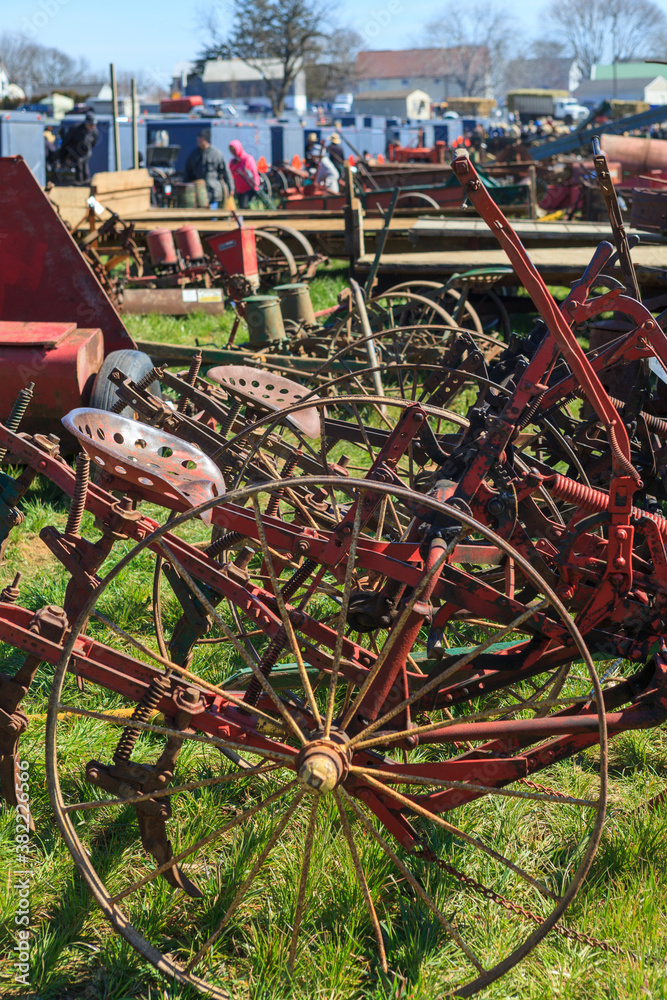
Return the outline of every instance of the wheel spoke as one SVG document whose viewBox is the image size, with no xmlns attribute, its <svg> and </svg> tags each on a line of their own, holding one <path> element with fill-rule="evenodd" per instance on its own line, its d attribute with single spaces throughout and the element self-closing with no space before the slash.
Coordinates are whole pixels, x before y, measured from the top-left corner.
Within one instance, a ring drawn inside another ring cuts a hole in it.
<svg viewBox="0 0 667 1000">
<path fill-rule="evenodd" d="M 179 740 L 198 742 L 224 748 L 231 748 L 245 752 L 254 752 L 271 760 L 282 761 L 293 765 L 296 754 L 291 755 L 283 752 L 265 748 L 253 751 L 253 748 L 246 743 L 240 743 L 230 740 L 224 740 L 211 735 L 199 735 L 195 733 L 187 733 L 177 730 L 148 723 L 144 723 L 134 719 L 130 720 L 126 717 L 107 715 L 101 712 L 81 709 L 59 702 L 57 711 L 100 720 L 108 724 L 127 728 L 130 723 L 132 728 L 169 736 L 178 736 Z M 274 724 L 276 720 L 270 719 Z"/>
<path fill-rule="evenodd" d="M 186 972 L 190 973 L 202 959 L 222 933 L 226 925 L 240 904 L 247 890 L 256 877 L 271 851 L 291 820 L 305 793 L 305 789 L 298 790 L 298 792 L 253 865 L 249 874 L 238 889 L 226 913 L 209 937 L 186 967 Z"/>
<path fill-rule="evenodd" d="M 354 748 L 358 750 L 390 743 L 394 743 L 412 735 L 422 736 L 437 730 L 442 730 L 465 723 L 475 722 L 500 716 L 505 719 L 524 709 L 524 705 L 518 704 L 510 707 L 505 705 L 468 714 L 463 718 L 455 718 L 449 712 L 448 719 L 415 727 L 408 730 L 394 731 L 370 738 L 367 742 L 361 738 L 359 742 L 354 741 Z M 576 698 L 548 699 L 530 704 L 531 710 L 538 708 L 544 710 L 556 707 L 572 707 L 576 705 L 589 705 L 592 700 L 590 696 Z M 362 732 L 360 736 L 366 735 Z"/>
<path fill-rule="evenodd" d="M 265 560 L 270 576 L 275 598 L 286 635 L 294 656 L 295 656 L 299 673 L 309 706 L 318 727 L 321 728 L 322 720 L 313 692 L 302 655 L 301 648 L 296 638 L 293 626 L 286 608 L 285 602 L 267 541 L 257 496 L 253 496 L 253 505 L 258 532 L 264 551 Z"/>
<path fill-rule="evenodd" d="M 444 788 L 454 788 L 469 791 L 478 791 L 486 794 L 513 798 L 530 799 L 539 801 L 582 806 L 597 809 L 600 803 L 596 800 L 586 799 L 569 796 L 562 794 L 553 794 L 534 792 L 525 792 L 521 790 L 492 786 L 487 786 L 476 783 L 434 778 L 420 775 L 411 775 L 404 771 L 396 774 L 387 771 L 351 765 L 349 769 L 351 773 L 356 773 L 366 776 L 370 775 L 378 779 L 382 778 L 389 783 L 414 784 Z"/>
<path fill-rule="evenodd" d="M 366 694 L 385 662 L 413 610 L 414 606 L 436 575 L 440 571 L 446 560 L 460 540 L 461 532 L 443 551 L 429 572 L 425 573 L 393 627 L 380 653 L 361 686 L 354 701 L 339 725 L 343 730 L 347 727 L 361 705 Z M 355 741 L 350 741 L 351 746 Z"/>
<path fill-rule="evenodd" d="M 406 866 L 370 822 L 359 807 L 356 802 L 342 787 L 339 791 L 351 807 L 367 831 L 399 870 L 428 908 L 479 972 L 484 973 L 485 969 L 469 946 L 465 943 L 459 934 L 438 908 L 428 894 Z"/>
<path fill-rule="evenodd" d="M 358 882 L 362 892 L 374 931 L 382 970 L 386 973 L 388 969 L 387 959 L 381 929 L 375 908 L 362 867 L 347 814 L 340 794 L 336 790 L 335 795 L 344 835 L 347 842 Z"/>
<path fill-rule="evenodd" d="M 160 549 L 176 571 L 197 598 L 226 634 L 256 678 L 267 695 L 273 702 L 281 716 L 292 733 L 302 744 L 306 743 L 306 738 L 295 720 L 286 709 L 284 704 L 267 680 L 257 664 L 249 655 L 241 643 L 232 639 L 233 633 L 190 575 L 164 542 L 160 540 L 158 544 Z"/>
<path fill-rule="evenodd" d="M 196 674 L 158 655 L 102 614 L 94 609 L 90 617 L 95 617 L 121 637 L 125 639 L 137 649 L 148 654 L 159 664 L 180 675 L 195 682 L 204 689 L 221 696 L 232 703 L 247 710 L 247 704 L 227 690 L 215 685 Z M 267 713 L 253 706 L 253 714 L 259 716 L 272 723 L 276 721 Z M 215 640 L 216 642 L 234 640 L 236 636 L 232 634 Z M 256 634 L 264 634 L 260 629 Z"/>
<path fill-rule="evenodd" d="M 114 904 L 135 892 L 158 877 L 173 866 L 214 841 L 272 804 L 299 784 L 295 779 L 276 792 L 236 816 L 230 821 L 199 840 L 138 880 L 121 892 L 110 898 L 110 902 Z"/>
<path fill-rule="evenodd" d="M 191 782 L 151 792 L 123 798 L 95 800 L 68 805 L 64 806 L 64 812 L 69 812 L 100 809 L 118 805 L 127 805 L 140 803 L 148 800 L 168 797 L 183 792 L 225 783 L 243 778 L 247 778 L 272 772 L 279 768 L 279 764 L 273 764 L 247 768 L 243 768 L 237 772 L 230 773 L 212 778 Z"/>
<path fill-rule="evenodd" d="M 511 870 L 543 895 L 555 900 L 559 901 L 561 897 L 536 880 L 520 867 L 479 839 L 467 833 L 421 805 L 406 797 L 393 788 L 376 780 L 368 774 L 364 778 L 371 787 L 393 798 L 402 805 L 417 813 L 448 832 L 482 851 Z"/>
<path fill-rule="evenodd" d="M 293 924 L 288 962 L 288 967 L 292 970 L 295 960 L 299 934 L 304 911 L 307 886 L 312 854 L 316 817 L 320 801 L 318 795 L 313 795 L 310 814 L 304 844 L 304 853 L 294 920 Z"/>
<path fill-rule="evenodd" d="M 340 661 L 345 634 L 356 558 L 357 543 L 359 535 L 365 493 L 361 492 L 358 497 L 346 565 L 343 591 L 338 622 L 338 626 L 330 678 L 324 727 L 324 738 L 329 739 L 335 704 L 335 697 L 337 689 Z"/>
<path fill-rule="evenodd" d="M 379 718 L 366 726 L 364 730 L 350 741 L 350 746 L 360 745 L 363 739 L 364 745 L 368 745 L 366 738 L 368 734 L 384 726 L 398 714 L 420 700 L 427 694 L 436 689 L 448 678 L 475 659 L 483 652 L 502 638 L 516 629 L 526 621 L 549 604 L 548 599 L 544 599 L 537 604 L 528 609 L 503 628 L 494 633 L 482 643 L 460 658 L 434 678 Z M 433 568 L 430 575 L 434 575 L 448 554 L 453 542 L 447 548 Z M 413 595 L 412 604 L 416 599 Z"/>
</svg>

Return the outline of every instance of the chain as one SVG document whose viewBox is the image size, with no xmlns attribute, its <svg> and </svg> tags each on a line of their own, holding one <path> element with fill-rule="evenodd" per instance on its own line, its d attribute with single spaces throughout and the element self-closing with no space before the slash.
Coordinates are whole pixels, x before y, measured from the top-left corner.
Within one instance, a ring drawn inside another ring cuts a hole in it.
<svg viewBox="0 0 667 1000">
<path fill-rule="evenodd" d="M 519 783 L 527 786 L 538 792 L 551 795 L 559 798 L 566 799 L 571 798 L 567 794 L 547 786 L 526 778 L 519 779 Z"/>
<path fill-rule="evenodd" d="M 515 913 L 536 924 L 542 924 L 544 919 L 532 911 L 513 902 L 481 883 L 472 878 L 439 857 L 430 848 L 422 847 L 415 855 L 430 863 L 436 864 L 439 868 L 451 875 L 472 891 L 495 903 L 504 909 Z M 629 957 L 635 960 L 641 959 L 635 952 L 625 949 L 614 943 L 600 940 L 557 923 L 553 930 L 562 937 L 620 956 Z"/>
</svg>

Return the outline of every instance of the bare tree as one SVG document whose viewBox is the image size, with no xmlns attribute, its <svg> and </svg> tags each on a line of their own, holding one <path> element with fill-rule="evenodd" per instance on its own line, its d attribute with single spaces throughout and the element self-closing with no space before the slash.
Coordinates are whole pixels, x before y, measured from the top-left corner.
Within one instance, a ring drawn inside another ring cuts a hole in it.
<svg viewBox="0 0 667 1000">
<path fill-rule="evenodd" d="M 11 81 L 18 84 L 27 94 L 46 93 L 64 84 L 69 85 L 81 82 L 89 71 L 87 62 L 83 59 L 76 60 L 57 48 L 43 46 L 22 35 L 13 33 L 4 33 L 0 38 L 0 62 L 5 66 Z"/>
<path fill-rule="evenodd" d="M 575 59 L 564 42 L 539 39 L 531 43 L 523 54 L 519 54 L 505 63 L 505 91 L 524 88 L 569 89 L 570 68 Z"/>
<path fill-rule="evenodd" d="M 161 79 L 149 69 L 147 70 L 128 71 L 122 70 L 117 72 L 117 84 L 119 96 L 125 97 L 131 95 L 131 80 L 135 80 L 138 94 L 157 100 L 169 96 L 169 89 Z"/>
<path fill-rule="evenodd" d="M 259 73 L 264 81 L 274 114 L 282 114 L 286 98 L 299 72 L 307 62 L 316 59 L 322 39 L 332 26 L 333 1 L 320 3 L 315 0 L 235 0 L 231 25 L 225 30 L 226 5 L 215 4 L 206 20 L 207 31 L 211 40 L 199 56 L 198 67 L 202 67 L 206 60 L 217 58 L 240 58 Z"/>
<path fill-rule="evenodd" d="M 309 98 L 316 101 L 331 100 L 340 92 L 350 89 L 354 78 L 356 56 L 363 44 L 363 39 L 354 29 L 340 28 L 332 31 L 320 40 L 317 53 L 305 63 L 307 91 Z"/>
<path fill-rule="evenodd" d="M 426 36 L 431 47 L 436 40 L 446 51 L 451 74 L 460 88 L 463 96 L 483 96 L 489 89 L 496 90 L 500 86 L 503 66 L 512 32 L 512 20 L 505 8 L 488 0 L 461 6 L 456 0 L 450 0 L 437 17 L 426 25 Z"/>
<path fill-rule="evenodd" d="M 658 5 L 650 0 L 552 0 L 546 11 L 546 23 L 570 48 L 584 76 L 589 78 L 593 64 L 606 62 L 618 62 L 650 56 L 655 49 L 656 39 L 667 31 L 667 17 Z"/>
</svg>

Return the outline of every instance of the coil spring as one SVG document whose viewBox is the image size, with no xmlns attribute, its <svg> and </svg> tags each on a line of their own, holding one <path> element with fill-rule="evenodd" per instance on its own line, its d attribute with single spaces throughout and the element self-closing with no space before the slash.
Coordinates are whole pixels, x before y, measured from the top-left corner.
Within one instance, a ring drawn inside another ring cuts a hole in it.
<svg viewBox="0 0 667 1000">
<path fill-rule="evenodd" d="M 287 637 L 285 627 L 281 626 L 261 658 L 259 668 L 265 678 L 269 676 L 279 656 L 287 644 Z M 302 584 L 312 573 L 318 564 L 313 560 L 305 560 L 302 566 L 296 571 L 285 585 L 281 592 L 284 600 L 289 600 Z M 247 705 L 256 705 L 262 690 L 261 686 L 257 678 L 253 676 L 250 681 L 243 700 Z"/>
<path fill-rule="evenodd" d="M 28 387 L 21 389 L 17 395 L 5 425 L 9 431 L 16 432 L 19 427 L 34 393 L 34 382 L 31 382 Z M 0 462 L 4 461 L 7 451 L 5 447 L 0 450 Z"/>
<path fill-rule="evenodd" d="M 519 430 L 523 430 L 532 420 L 539 408 L 546 393 L 546 389 L 536 397 L 530 405 L 520 420 L 518 426 Z"/>
<path fill-rule="evenodd" d="M 204 551 L 207 556 L 214 557 L 232 546 L 246 536 L 236 530 L 231 532 L 226 532 L 208 546 Z"/>
<path fill-rule="evenodd" d="M 647 426 L 656 433 L 663 437 L 667 437 L 667 420 L 662 419 L 652 414 L 641 411 L 641 415 L 645 421 Z M 623 402 L 610 396 L 610 401 L 617 410 L 622 411 L 625 405 Z"/>
<path fill-rule="evenodd" d="M 157 707 L 162 697 L 170 691 L 170 682 L 166 676 L 155 676 L 144 695 L 133 711 L 131 721 L 148 722 L 152 713 Z M 112 758 L 115 764 L 127 763 L 141 731 L 130 726 L 124 729 Z"/>
<path fill-rule="evenodd" d="M 259 663 L 259 669 L 264 677 L 268 678 L 280 655 L 285 647 L 287 640 L 287 636 L 284 627 L 281 625 L 278 631 L 265 651 Z M 261 684 L 254 675 L 251 679 L 243 699 L 245 703 L 252 706 L 256 705 L 262 691 Z"/>
<path fill-rule="evenodd" d="M 189 370 L 184 380 L 190 387 L 193 387 L 200 370 L 202 362 L 202 351 L 197 351 L 193 356 L 191 360 Z M 186 394 L 181 394 L 177 408 L 177 413 L 184 413 L 188 402 L 188 398 Z"/>
<path fill-rule="evenodd" d="M 84 452 L 77 454 L 76 465 L 76 476 L 74 490 L 65 530 L 65 535 L 78 535 L 84 510 L 88 490 L 90 474 L 90 457 Z"/>
<path fill-rule="evenodd" d="M 227 415 L 220 428 L 220 435 L 224 438 L 226 438 L 241 408 L 241 401 L 233 398 L 229 404 Z"/>
<path fill-rule="evenodd" d="M 278 515 L 280 501 L 285 494 L 285 489 L 281 488 L 272 493 L 265 512 L 267 516 L 274 517 Z M 296 453 L 287 458 L 280 473 L 280 479 L 285 479 L 290 478 L 299 460 L 302 450 L 300 447 Z"/>
<path fill-rule="evenodd" d="M 136 391 L 142 391 L 147 389 L 156 381 L 161 380 L 164 374 L 164 368 L 156 366 L 144 375 L 139 381 L 135 383 L 135 387 Z M 127 403 L 121 399 L 118 399 L 111 408 L 110 412 L 114 414 L 120 414 L 122 410 L 126 407 Z"/>
<path fill-rule="evenodd" d="M 569 479 L 559 474 L 555 474 L 546 481 L 553 497 L 558 500 L 573 503 L 582 508 L 594 512 L 605 512 L 609 506 L 609 496 L 600 490 Z M 663 536 L 667 537 L 667 518 L 660 515 L 645 511 L 633 506 L 630 512 L 630 516 L 635 519 L 648 518 L 654 522 Z"/>
</svg>

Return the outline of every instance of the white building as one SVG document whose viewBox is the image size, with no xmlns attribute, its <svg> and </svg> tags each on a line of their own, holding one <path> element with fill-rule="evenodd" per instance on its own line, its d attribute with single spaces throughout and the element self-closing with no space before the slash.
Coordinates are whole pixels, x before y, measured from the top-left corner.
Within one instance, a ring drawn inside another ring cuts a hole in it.
<svg viewBox="0 0 667 1000">
<path fill-rule="evenodd" d="M 582 103 L 593 106 L 604 100 L 615 99 L 633 101 L 644 101 L 653 106 L 667 104 L 667 67 L 660 63 L 624 62 L 607 65 L 597 64 L 592 67 L 591 80 L 584 80 L 575 92 L 575 97 Z"/>
<path fill-rule="evenodd" d="M 26 95 L 23 89 L 16 84 L 11 82 L 6 68 L 0 63 L 0 100 L 25 100 Z"/>
</svg>

